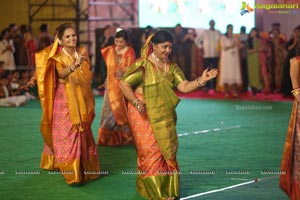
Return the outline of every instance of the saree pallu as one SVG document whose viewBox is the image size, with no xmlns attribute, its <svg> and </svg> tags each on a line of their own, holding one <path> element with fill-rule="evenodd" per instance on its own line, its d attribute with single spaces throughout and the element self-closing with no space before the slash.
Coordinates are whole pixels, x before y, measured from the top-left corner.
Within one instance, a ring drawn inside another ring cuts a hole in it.
<svg viewBox="0 0 300 200">
<path fill-rule="evenodd" d="M 109 95 L 105 92 L 103 100 L 103 105 L 101 115 L 100 127 L 98 130 L 98 144 L 101 145 L 107 145 L 111 146 L 116 145 L 122 145 L 131 144 L 133 143 L 130 129 L 128 123 L 122 125 L 118 125 L 112 112 L 111 107 L 109 96 Z"/>
<path fill-rule="evenodd" d="M 282 174 L 280 176 L 280 181 L 279 185 L 282 190 L 289 196 L 291 200 L 300 200 L 300 121 L 299 104 L 295 99 L 293 106 L 289 124 L 288 131 L 285 143 L 283 155 L 282 159 L 281 170 Z"/>
<path fill-rule="evenodd" d="M 41 156 L 40 167 L 41 169 L 48 170 L 58 170 L 58 168 L 56 164 L 55 165 L 54 154 L 50 147 L 44 142 L 44 146 L 43 151 Z"/>
<path fill-rule="evenodd" d="M 95 144 L 93 138 L 92 132 L 90 128 L 81 132 L 76 131 L 71 122 L 70 117 L 65 89 L 65 84 L 59 84 L 55 94 L 53 111 L 52 130 L 53 145 L 54 157 L 54 167 L 59 169 L 60 173 L 64 176 L 65 179 L 68 184 L 74 184 L 86 182 L 86 181 L 98 178 L 100 169 L 99 166 L 99 160 L 97 154 L 97 149 Z"/>
<path fill-rule="evenodd" d="M 156 140 L 150 123 L 148 118 L 146 114 L 140 114 L 131 103 L 128 103 L 128 116 L 133 136 L 137 151 L 137 162 L 138 166 L 137 169 L 136 188 L 139 194 L 147 199 L 151 199 L 155 200 L 160 199 L 164 199 L 168 197 L 179 197 L 179 169 L 176 157 L 171 158 L 173 159 L 166 160 L 162 154 L 159 146 Z M 141 94 L 135 93 L 136 97 L 140 99 L 144 99 Z"/>
<path fill-rule="evenodd" d="M 128 68 L 135 60 L 135 54 L 133 48 L 129 46 L 124 54 L 121 59 L 118 56 L 115 49 L 115 45 L 112 45 L 100 50 L 107 66 L 107 76 L 106 87 L 102 109 L 101 115 L 100 126 L 98 130 L 98 145 L 108 145 L 110 146 L 131 144 L 133 143 L 130 129 L 128 123 L 124 100 L 119 85 L 120 80 L 116 79 L 115 73 L 118 71 L 126 72 Z"/>
</svg>

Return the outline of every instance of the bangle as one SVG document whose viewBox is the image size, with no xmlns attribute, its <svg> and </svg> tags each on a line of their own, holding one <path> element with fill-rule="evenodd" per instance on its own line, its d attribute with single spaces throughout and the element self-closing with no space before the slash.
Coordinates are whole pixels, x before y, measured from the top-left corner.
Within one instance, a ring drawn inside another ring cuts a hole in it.
<svg viewBox="0 0 300 200">
<path fill-rule="evenodd" d="M 79 62 L 78 64 L 74 63 L 74 64 L 76 68 L 80 67 L 81 64 Z"/>
<path fill-rule="evenodd" d="M 70 72 L 74 72 L 75 68 L 71 67 L 74 65 L 70 65 L 70 69 L 69 67 Z"/>
<path fill-rule="evenodd" d="M 140 99 L 136 98 L 138 99 L 135 99 L 132 103 L 134 107 L 137 107 L 139 102 L 140 102 Z"/>
<path fill-rule="evenodd" d="M 196 79 L 195 80 L 198 85 L 198 86 L 202 86 L 206 85 L 206 82 L 201 83 L 199 80 L 199 77 Z"/>
<path fill-rule="evenodd" d="M 295 89 L 290 92 L 295 96 L 300 94 L 300 88 L 296 89 Z"/>
</svg>

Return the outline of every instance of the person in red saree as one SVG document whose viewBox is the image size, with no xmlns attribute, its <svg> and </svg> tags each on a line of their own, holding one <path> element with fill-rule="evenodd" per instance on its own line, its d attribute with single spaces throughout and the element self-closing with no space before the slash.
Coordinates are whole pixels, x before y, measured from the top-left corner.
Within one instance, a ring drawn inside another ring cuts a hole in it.
<svg viewBox="0 0 300 200">
<path fill-rule="evenodd" d="M 293 89 L 292 92 L 295 98 L 293 105 L 285 143 L 284 148 L 282 159 L 281 168 L 280 180 L 279 185 L 282 190 L 288 195 L 291 200 L 300 200 L 300 115 L 299 111 L 300 93 L 300 56 L 296 56 L 290 60 L 290 75 L 292 82 Z"/>
<path fill-rule="evenodd" d="M 133 136 L 137 151 L 137 180 L 136 187 L 139 194 L 147 199 L 179 199 L 179 175 L 180 173 L 176 157 L 178 147 L 178 143 L 176 131 L 176 113 L 175 109 L 180 100 L 173 90 L 175 88 L 181 92 L 186 93 L 196 90 L 199 86 L 203 86 L 209 80 L 215 78 L 218 72 L 215 68 L 209 71 L 207 69 L 203 72 L 202 76 L 192 81 L 188 81 L 181 70 L 176 63 L 169 60 L 169 56 L 171 52 L 174 40 L 172 34 L 165 30 L 159 30 L 148 38 L 141 52 L 142 57 L 134 63 L 125 74 L 120 82 L 120 88 L 128 102 L 128 117 Z"/>
<path fill-rule="evenodd" d="M 134 50 L 129 44 L 129 40 L 127 32 L 124 30 L 119 30 L 115 35 L 115 44 L 102 49 L 101 50 L 102 55 L 106 63 L 107 69 L 107 75 L 106 88 L 103 101 L 102 111 L 101 115 L 100 126 L 98 130 L 98 145 L 107 145 L 111 146 L 120 145 L 133 144 L 131 133 L 127 119 L 124 100 L 119 85 L 120 80 L 129 67 L 132 65 L 136 58 Z"/>
<path fill-rule="evenodd" d="M 49 170 L 59 170 L 65 179 L 66 183 L 72 185 L 78 185 L 90 180 L 98 178 L 100 167 L 97 150 L 92 133 L 91 126 L 95 115 L 94 110 L 94 98 L 91 89 L 92 72 L 90 70 L 90 65 L 85 48 L 76 48 L 77 38 L 74 27 L 68 23 L 58 26 L 57 40 L 50 46 L 41 51 L 36 53 L 36 81 L 38 88 L 42 110 L 41 131 L 45 143 L 40 165 L 42 169 Z M 62 46 L 62 50 L 57 52 L 59 47 L 58 42 Z"/>
</svg>

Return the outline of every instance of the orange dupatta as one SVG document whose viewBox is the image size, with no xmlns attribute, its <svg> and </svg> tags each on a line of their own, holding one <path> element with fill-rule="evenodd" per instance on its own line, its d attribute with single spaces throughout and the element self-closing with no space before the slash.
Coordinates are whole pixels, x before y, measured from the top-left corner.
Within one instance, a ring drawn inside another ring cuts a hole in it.
<svg viewBox="0 0 300 200">
<path fill-rule="evenodd" d="M 59 46 L 57 39 L 53 44 L 40 51 L 35 54 L 36 70 L 36 74 L 38 90 L 42 109 L 42 117 L 41 121 L 40 128 L 44 141 L 51 150 L 53 149 L 52 138 L 52 132 L 51 128 L 52 118 L 53 102 L 55 87 L 55 82 L 56 77 L 55 72 L 55 63 L 48 59 L 55 55 L 57 50 Z"/>
<path fill-rule="evenodd" d="M 101 52 L 106 64 L 107 68 L 107 81 L 106 83 L 107 91 L 106 91 L 109 97 L 112 112 L 117 124 L 122 125 L 127 124 L 127 117 L 125 107 L 123 100 L 123 96 L 119 86 L 120 79 L 119 81 L 115 76 L 115 72 L 118 70 L 123 71 L 121 72 L 126 72 L 128 68 L 129 67 L 133 64 L 136 58 L 135 53 L 132 47 L 128 47 L 127 51 L 124 54 L 119 64 L 119 59 L 117 54 L 115 50 L 115 45 L 113 45 L 105 48 L 101 49 Z"/>
</svg>

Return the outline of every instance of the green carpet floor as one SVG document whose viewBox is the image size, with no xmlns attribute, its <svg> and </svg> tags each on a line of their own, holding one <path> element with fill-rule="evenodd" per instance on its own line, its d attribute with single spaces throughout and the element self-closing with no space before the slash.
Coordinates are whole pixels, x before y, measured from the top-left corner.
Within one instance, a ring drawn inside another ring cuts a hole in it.
<svg viewBox="0 0 300 200">
<path fill-rule="evenodd" d="M 182 175 L 180 180 L 181 184 L 180 191 L 182 199 L 229 200 L 288 200 L 286 195 L 278 188 L 278 175 L 284 142 L 292 104 L 291 102 L 272 102 L 189 99 L 183 99 L 177 108 L 178 120 L 177 129 L 179 136 L 179 144 L 178 159 Z M 135 192 L 135 175 L 127 174 L 123 172 L 136 170 L 136 155 L 134 146 L 112 147 L 99 147 L 99 153 L 102 170 L 106 170 L 110 173 L 81 187 L 71 187 L 66 184 L 61 175 L 51 174 L 39 169 L 39 164 L 43 143 L 39 130 L 39 125 L 41 114 L 39 101 L 32 101 L 19 108 L 0 108 L 0 192 L 0 200 L 21 200 L 25 199 L 66 200 L 139 200 L 143 199 Z M 258 182 L 235 188 L 191 198 L 190 196 L 250 181 L 258 178 L 267 178 Z M 96 100 L 96 117 L 92 127 L 95 138 L 99 124 L 102 99 L 100 95 Z M 15 173 L 22 171 L 32 171 L 40 174 L 22 175 Z M 206 171 L 213 174 L 205 174 Z"/>
</svg>

